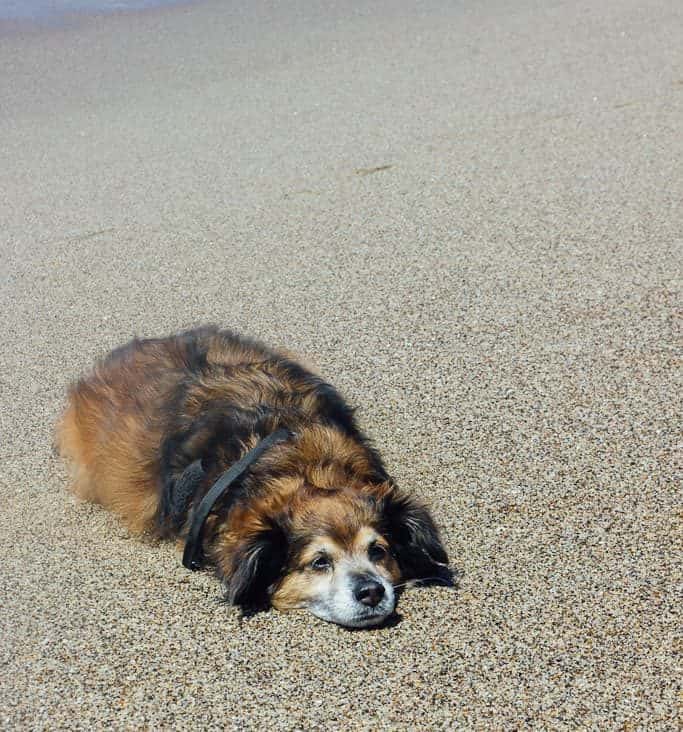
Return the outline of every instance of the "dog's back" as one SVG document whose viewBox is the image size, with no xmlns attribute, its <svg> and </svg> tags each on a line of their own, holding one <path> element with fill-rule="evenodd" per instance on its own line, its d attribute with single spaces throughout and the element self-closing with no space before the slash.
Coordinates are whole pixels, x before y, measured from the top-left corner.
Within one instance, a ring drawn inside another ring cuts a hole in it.
<svg viewBox="0 0 683 732">
<path fill-rule="evenodd" d="M 359 448 L 384 472 L 378 457 L 358 430 L 349 407 L 331 386 L 289 357 L 230 332 L 208 327 L 161 339 L 135 340 L 111 353 L 94 370 L 71 387 L 67 408 L 58 426 L 57 440 L 60 451 L 73 465 L 73 491 L 82 498 L 100 503 L 120 515 L 133 532 L 153 531 L 166 533 L 159 517 L 168 511 L 169 486 L 195 459 L 202 459 L 209 478 L 217 474 L 237 459 L 247 446 L 282 425 L 294 429 L 301 424 L 328 424 L 359 441 Z"/>
<path fill-rule="evenodd" d="M 73 491 L 82 498 L 100 503 L 119 514 L 135 533 L 152 528 L 159 502 L 160 448 L 171 427 L 173 405 L 184 382 L 199 377 L 213 366 L 227 367 L 242 363 L 256 363 L 274 357 L 274 353 L 259 345 L 213 328 L 205 328 L 162 339 L 134 340 L 113 352 L 70 389 L 68 404 L 58 426 L 57 439 L 61 454 L 69 460 L 73 469 Z"/>
</svg>

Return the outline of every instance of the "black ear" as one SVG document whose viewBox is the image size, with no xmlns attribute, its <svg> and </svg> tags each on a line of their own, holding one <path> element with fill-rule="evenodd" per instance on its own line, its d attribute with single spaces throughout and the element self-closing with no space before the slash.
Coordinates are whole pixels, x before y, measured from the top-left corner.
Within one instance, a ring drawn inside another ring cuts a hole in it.
<svg viewBox="0 0 683 732">
<path fill-rule="evenodd" d="M 288 540 L 285 529 L 278 524 L 274 523 L 265 529 L 257 533 L 238 548 L 234 555 L 230 576 L 225 578 L 227 587 L 226 600 L 232 604 L 240 606 L 245 610 L 252 611 L 267 608 L 270 604 L 270 589 L 280 576 L 287 560 Z"/>
<path fill-rule="evenodd" d="M 439 580 L 449 583 L 452 578 L 448 565 L 448 557 L 442 545 L 437 528 L 427 509 L 411 498 L 401 494 L 395 489 L 382 499 L 381 508 L 386 533 L 402 572 L 403 580 Z"/>
</svg>

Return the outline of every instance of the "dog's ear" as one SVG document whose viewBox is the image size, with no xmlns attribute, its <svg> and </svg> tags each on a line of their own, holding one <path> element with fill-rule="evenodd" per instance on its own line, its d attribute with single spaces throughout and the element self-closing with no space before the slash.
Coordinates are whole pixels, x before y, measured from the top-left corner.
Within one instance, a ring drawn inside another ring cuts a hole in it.
<svg viewBox="0 0 683 732">
<path fill-rule="evenodd" d="M 225 577 L 226 593 L 226 600 L 232 604 L 240 606 L 245 610 L 252 611 L 267 608 L 270 603 L 270 589 L 281 575 L 287 559 L 288 549 L 288 536 L 284 525 L 276 521 L 272 521 L 242 541 L 235 550 L 232 559 L 231 572 Z"/>
<path fill-rule="evenodd" d="M 448 557 L 442 545 L 437 528 L 426 507 L 410 497 L 403 494 L 393 486 L 380 499 L 378 503 L 385 533 L 401 569 L 404 580 L 437 580 L 449 583 L 452 578 L 448 565 Z"/>
</svg>

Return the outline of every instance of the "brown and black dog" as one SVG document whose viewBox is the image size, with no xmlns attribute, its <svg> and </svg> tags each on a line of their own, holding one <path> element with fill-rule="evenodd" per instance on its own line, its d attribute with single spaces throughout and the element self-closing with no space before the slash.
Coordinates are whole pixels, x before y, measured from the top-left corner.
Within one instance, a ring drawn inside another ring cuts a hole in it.
<svg viewBox="0 0 683 732">
<path fill-rule="evenodd" d="M 257 459 L 214 507 L 205 527 L 202 552 L 224 583 L 228 601 L 246 608 L 271 605 L 281 610 L 307 608 L 320 618 L 356 628 L 380 624 L 395 610 L 397 585 L 413 580 L 448 578 L 448 559 L 428 510 L 396 488 L 379 455 L 356 425 L 353 412 L 334 388 L 289 356 L 231 332 L 205 326 L 167 338 L 135 340 L 113 352 L 73 386 L 56 434 L 60 451 L 73 465 L 73 492 L 116 512 L 133 532 L 180 539 L 186 537 L 195 509 L 219 476 L 268 435 L 285 426 L 292 436 L 274 445 Z"/>
</svg>

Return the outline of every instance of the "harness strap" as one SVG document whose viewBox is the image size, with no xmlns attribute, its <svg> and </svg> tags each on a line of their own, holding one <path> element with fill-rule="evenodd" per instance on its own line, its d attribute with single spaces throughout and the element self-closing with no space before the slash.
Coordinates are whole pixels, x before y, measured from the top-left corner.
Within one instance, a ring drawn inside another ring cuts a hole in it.
<svg viewBox="0 0 683 732">
<path fill-rule="evenodd" d="M 292 433 L 287 428 L 280 428 L 263 439 L 252 449 L 220 476 L 201 501 L 193 516 L 192 522 L 183 552 L 183 564 L 188 570 L 195 571 L 201 569 L 203 565 L 203 533 L 206 520 L 212 509 L 217 501 L 237 479 L 241 477 L 247 470 L 262 454 L 275 445 L 291 437 Z"/>
</svg>

